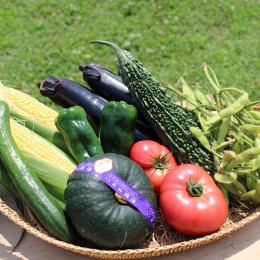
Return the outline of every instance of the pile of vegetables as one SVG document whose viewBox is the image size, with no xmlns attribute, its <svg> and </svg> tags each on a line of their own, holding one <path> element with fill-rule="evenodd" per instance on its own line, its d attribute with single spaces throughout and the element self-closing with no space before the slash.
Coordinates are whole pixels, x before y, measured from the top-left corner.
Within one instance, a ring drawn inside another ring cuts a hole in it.
<svg viewBox="0 0 260 260">
<path fill-rule="evenodd" d="M 196 87 L 191 87 L 181 78 L 177 86 L 162 86 L 141 63 L 128 52 L 109 42 L 101 41 L 91 42 L 112 47 L 116 54 L 119 77 L 97 63 L 83 64 L 79 67 L 88 86 L 84 86 L 60 77 L 50 76 L 39 83 L 40 93 L 64 108 L 58 113 L 29 96 L 17 90 L 0 85 L 0 183 L 16 197 L 29 207 L 47 231 L 58 239 L 75 243 L 86 241 L 96 247 L 109 249 L 129 248 L 137 245 L 156 228 L 156 219 L 160 209 L 169 225 L 178 231 L 191 236 L 199 236 L 218 231 L 228 218 L 228 205 L 235 203 L 244 208 L 254 207 L 260 204 L 260 112 L 253 109 L 257 102 L 250 102 L 247 92 L 233 87 L 225 88 L 220 85 L 212 69 L 204 65 L 204 71 L 213 89 L 212 94 L 204 94 Z"/>
</svg>

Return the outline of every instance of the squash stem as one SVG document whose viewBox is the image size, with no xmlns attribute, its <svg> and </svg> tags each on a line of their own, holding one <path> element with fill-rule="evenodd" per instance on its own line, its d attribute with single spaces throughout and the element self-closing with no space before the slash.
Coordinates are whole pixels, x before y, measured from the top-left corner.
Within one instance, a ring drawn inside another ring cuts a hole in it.
<svg viewBox="0 0 260 260">
<path fill-rule="evenodd" d="M 114 194 L 116 195 L 114 195 L 117 202 L 121 203 L 119 204 L 124 204 L 125 205 L 129 203 L 122 197 L 122 196 L 117 193 Z"/>
</svg>

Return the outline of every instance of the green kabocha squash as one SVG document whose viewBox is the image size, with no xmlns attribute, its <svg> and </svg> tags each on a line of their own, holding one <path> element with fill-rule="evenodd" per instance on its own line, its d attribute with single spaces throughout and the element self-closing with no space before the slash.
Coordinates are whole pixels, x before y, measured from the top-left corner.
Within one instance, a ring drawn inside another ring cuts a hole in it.
<svg viewBox="0 0 260 260">
<path fill-rule="evenodd" d="M 110 249 L 128 248 L 140 243 L 145 236 L 151 232 L 152 228 L 145 217 L 136 209 L 128 203 L 119 195 L 97 177 L 89 173 L 78 172 L 74 172 L 69 178 L 67 187 L 65 191 L 65 197 L 66 211 L 74 227 L 81 236 L 98 247 Z M 109 160 L 113 171 L 136 190 L 157 210 L 158 209 L 156 197 L 149 179 L 141 168 L 126 156 L 111 153 L 107 153 L 102 155 L 98 155 L 90 158 L 85 162 L 96 162 L 102 159 Z"/>
</svg>

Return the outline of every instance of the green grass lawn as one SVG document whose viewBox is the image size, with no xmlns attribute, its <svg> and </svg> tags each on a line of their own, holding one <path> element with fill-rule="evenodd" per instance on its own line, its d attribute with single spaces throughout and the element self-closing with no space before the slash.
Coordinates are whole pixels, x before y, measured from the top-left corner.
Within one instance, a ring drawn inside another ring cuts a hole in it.
<svg viewBox="0 0 260 260">
<path fill-rule="evenodd" d="M 226 0 L 182 1 L 164 0 L 128 1 L 124 0 L 116 1 L 109 0 L 99 1 L 90 0 L 86 1 L 65 0 L 55 1 L 39 0 L 17 1 L 0 0 L 0 78 L 8 85 L 14 86 L 33 95 L 43 101 L 48 102 L 45 98 L 41 97 L 36 86 L 37 81 L 49 75 L 54 75 L 68 78 L 83 83 L 82 76 L 78 68 L 80 63 L 96 62 L 115 70 L 113 50 L 100 45 L 89 45 L 89 40 L 100 39 L 113 41 L 123 48 L 130 50 L 154 75 L 162 83 L 175 83 L 179 77 L 184 77 L 190 83 L 200 82 L 205 90 L 208 86 L 201 68 L 203 62 L 209 63 L 214 69 L 221 83 L 227 86 L 233 86 L 244 88 L 250 92 L 253 100 L 260 99 L 260 2 L 256 0 Z"/>
</svg>

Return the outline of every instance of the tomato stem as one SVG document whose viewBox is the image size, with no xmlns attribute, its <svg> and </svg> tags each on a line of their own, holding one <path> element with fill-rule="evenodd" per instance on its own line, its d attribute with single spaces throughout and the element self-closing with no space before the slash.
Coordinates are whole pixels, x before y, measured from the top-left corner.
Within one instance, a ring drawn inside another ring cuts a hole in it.
<svg viewBox="0 0 260 260">
<path fill-rule="evenodd" d="M 187 188 L 190 195 L 194 197 L 200 197 L 203 193 L 203 188 L 201 184 L 197 182 L 193 182 L 190 176 L 188 183 L 187 181 Z"/>
<path fill-rule="evenodd" d="M 170 156 L 172 156 L 168 153 L 165 154 L 160 156 L 161 157 L 155 158 L 154 157 L 154 161 L 152 165 L 152 166 L 157 169 L 163 169 L 170 168 L 172 167 L 168 166 L 169 160 L 170 162 Z"/>
</svg>

